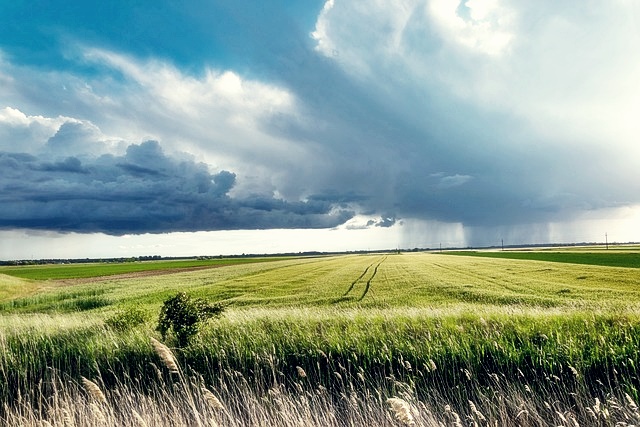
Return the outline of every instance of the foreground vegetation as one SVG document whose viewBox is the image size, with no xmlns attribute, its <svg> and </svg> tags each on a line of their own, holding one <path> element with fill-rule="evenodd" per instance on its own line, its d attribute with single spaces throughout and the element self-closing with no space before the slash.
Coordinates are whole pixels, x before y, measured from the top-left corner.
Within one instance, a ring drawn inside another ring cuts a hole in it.
<svg viewBox="0 0 640 427">
<path fill-rule="evenodd" d="M 578 426 L 583 425 L 636 425 L 640 419 L 636 398 L 614 383 L 604 384 L 605 393 L 591 391 L 590 384 L 576 369 L 563 378 L 545 374 L 532 383 L 497 372 L 479 380 L 468 368 L 453 387 L 440 383 L 447 366 L 439 366 L 431 360 L 427 366 L 411 367 L 406 360 L 395 371 L 389 370 L 385 374 L 372 375 L 354 359 L 346 363 L 322 356 L 330 371 L 325 371 L 326 378 L 319 377 L 298 366 L 293 370 L 271 353 L 258 355 L 254 369 L 244 372 L 236 370 L 225 356 L 214 365 L 215 375 L 208 380 L 197 371 L 176 361 L 171 351 L 161 344 L 151 341 L 155 345 L 151 377 L 128 377 L 108 385 L 100 373 L 74 380 L 53 370 L 47 383 L 52 393 L 45 393 L 39 386 L 34 399 L 21 397 L 3 420 L 8 425 L 70 425 L 93 426 L 115 425 L 128 426 L 168 425 L 281 426 L 379 426 L 420 425 L 424 426 L 505 425 L 541 426 L 546 425 Z M 410 378 L 423 378 L 420 383 Z"/>
<path fill-rule="evenodd" d="M 459 257 L 431 254 L 357 256 L 288 260 L 132 279 L 111 279 L 71 286 L 41 288 L 21 294 L 4 290 L 15 297 L 2 303 L 0 321 L 0 407 L 4 408 L 3 422 L 8 425 L 306 425 L 470 425 L 638 425 L 640 318 L 640 279 L 637 269 L 518 260 Z M 227 306 L 223 316 L 210 322 L 186 347 L 178 347 L 174 337 L 166 338 L 179 369 L 167 365 L 166 352 L 159 351 L 149 337 L 161 338 L 155 330 L 162 301 L 180 291 Z M 5 277 L 0 290 L 39 284 Z M 96 385 L 103 397 L 82 378 Z"/>
</svg>

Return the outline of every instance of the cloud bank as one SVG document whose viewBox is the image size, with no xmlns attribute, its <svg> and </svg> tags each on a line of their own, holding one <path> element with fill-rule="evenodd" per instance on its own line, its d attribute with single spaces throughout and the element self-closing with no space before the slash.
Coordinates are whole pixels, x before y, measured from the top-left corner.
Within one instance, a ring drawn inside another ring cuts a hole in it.
<svg viewBox="0 0 640 427">
<path fill-rule="evenodd" d="M 638 153 L 635 141 L 640 124 L 629 115 L 638 110 L 639 89 L 633 83 L 640 61 L 629 53 L 640 45 L 634 29 L 639 7 L 626 2 L 570 8 L 556 7 L 545 1 L 532 4 L 505 1 L 429 2 L 407 0 L 394 7 L 378 2 L 363 7 L 356 2 L 326 2 L 312 35 L 318 52 L 337 65 L 354 84 L 369 89 L 372 100 L 386 110 L 386 118 L 395 117 L 395 125 L 404 129 L 392 140 L 397 152 L 405 155 L 403 170 L 393 174 L 398 182 L 389 192 L 396 215 L 463 223 L 469 227 L 533 224 L 572 218 L 580 212 L 639 203 L 639 158 L 629 159 L 629 153 Z"/>
<path fill-rule="evenodd" d="M 157 141 L 150 141 L 129 145 L 122 155 L 96 154 L 107 149 L 101 141 L 90 143 L 99 132 L 87 123 L 64 122 L 42 148 L 42 154 L 0 151 L 0 168 L 2 172 L 0 199 L 3 208 L 0 214 L 0 229 L 22 228 L 52 230 L 66 232 L 100 232 L 113 235 L 183 231 L 284 228 L 330 228 L 343 223 L 352 217 L 353 213 L 343 204 L 320 197 L 312 197 L 305 201 L 293 203 L 270 196 L 256 194 L 239 197 L 228 196 L 236 182 L 236 174 L 225 170 L 212 174 L 207 165 L 193 160 L 190 155 L 166 155 Z M 30 118 L 14 110 L 4 110 L 4 116 L 18 117 L 18 134 L 35 124 L 33 132 L 40 132 L 41 123 L 50 124 L 57 121 L 34 117 Z"/>
<path fill-rule="evenodd" d="M 317 7 L 317 15 L 308 28 L 288 18 L 276 4 L 264 7 L 275 16 L 272 23 L 257 9 L 228 4 L 201 18 L 219 19 L 224 11 L 240 25 L 236 32 L 207 34 L 202 26 L 189 35 L 221 45 L 230 40 L 234 58 L 242 57 L 243 70 L 204 54 L 186 66 L 179 61 L 186 50 L 160 55 L 131 51 L 115 41 L 99 43 L 100 37 L 83 41 L 66 27 L 65 67 L 35 67 L 0 53 L 0 184 L 3 209 L 0 226 L 116 234 L 231 229 L 344 227 L 351 229 L 406 227 L 412 219 L 452 227 L 472 245 L 495 240 L 495 235 L 550 236 L 551 224 L 640 204 L 640 154 L 638 146 L 640 99 L 637 25 L 640 7 L 632 2 L 528 2 L 500 0 L 367 2 L 329 0 Z M 242 24 L 252 24 L 253 32 L 242 31 Z M 424 233 L 437 233 L 426 226 Z"/>
</svg>

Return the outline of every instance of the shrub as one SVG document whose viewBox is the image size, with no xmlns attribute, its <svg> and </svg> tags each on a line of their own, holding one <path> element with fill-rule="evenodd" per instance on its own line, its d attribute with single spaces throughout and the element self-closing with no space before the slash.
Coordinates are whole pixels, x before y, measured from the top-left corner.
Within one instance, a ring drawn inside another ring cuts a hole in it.
<svg viewBox="0 0 640 427">
<path fill-rule="evenodd" d="M 119 311 L 109 318 L 105 319 L 105 324 L 113 330 L 121 331 L 125 331 L 142 324 L 147 321 L 147 314 L 145 310 L 138 306 L 133 306 Z"/>
<path fill-rule="evenodd" d="M 165 300 L 160 312 L 157 329 L 161 333 L 163 340 L 166 340 L 168 333 L 171 329 L 180 347 L 187 346 L 193 336 L 197 333 L 202 322 L 212 317 L 220 315 L 224 309 L 222 305 L 218 303 L 213 304 L 198 298 L 194 299 L 182 291 L 175 296 Z"/>
</svg>

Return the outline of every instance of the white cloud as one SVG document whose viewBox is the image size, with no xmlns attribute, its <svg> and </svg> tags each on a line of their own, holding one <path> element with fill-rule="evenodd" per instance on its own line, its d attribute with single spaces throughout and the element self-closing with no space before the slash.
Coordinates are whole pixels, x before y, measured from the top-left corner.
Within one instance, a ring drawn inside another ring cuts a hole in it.
<svg viewBox="0 0 640 427">
<path fill-rule="evenodd" d="M 161 61 L 151 61 L 143 62 L 112 52 L 96 49 L 88 49 L 85 53 L 85 58 L 117 69 L 126 77 L 146 90 L 150 96 L 156 96 L 156 102 L 165 107 L 170 107 L 190 115 L 196 114 L 200 108 L 239 115 L 243 114 L 247 121 L 254 121 L 264 115 L 276 110 L 283 112 L 290 111 L 294 103 L 293 97 L 285 90 L 254 81 L 244 80 L 238 75 L 231 71 L 220 72 L 212 69 L 206 69 L 203 76 L 199 78 L 187 75 L 169 64 Z"/>
<path fill-rule="evenodd" d="M 420 143 L 394 140 L 397 149 L 411 153 L 405 179 L 396 189 L 397 207 L 411 209 L 407 214 L 461 222 L 479 229 L 501 221 L 513 226 L 527 221 L 542 224 L 609 207 L 633 205 L 640 201 L 640 147 L 637 143 L 640 121 L 635 117 L 640 109 L 640 86 L 636 85 L 640 69 L 640 37 L 637 32 L 640 4 L 631 2 L 583 2 L 560 5 L 548 2 L 517 2 L 500 0 L 369 2 L 345 1 L 328 4 L 318 18 L 314 35 L 317 51 L 327 57 L 384 109 L 402 118 L 396 125 L 423 134 Z M 521 237 L 528 235 L 523 224 Z M 439 190 L 430 193 L 425 188 Z"/>
<path fill-rule="evenodd" d="M 122 140 L 105 136 L 96 125 L 90 122 L 63 116 L 54 117 L 32 116 L 26 114 L 16 108 L 6 107 L 0 110 L 0 151 L 32 154 L 36 155 L 45 154 L 52 160 L 72 156 L 95 156 L 108 153 L 115 154 L 122 153 L 126 145 Z"/>
<path fill-rule="evenodd" d="M 235 192 L 272 192 L 282 178 L 280 172 L 284 169 L 297 170 L 304 176 L 301 159 L 309 156 L 310 147 L 301 145 L 278 134 L 270 129 L 274 121 L 284 117 L 295 120 L 297 105 L 295 97 L 285 89 L 264 83 L 243 78 L 233 71 L 218 71 L 207 67 L 200 76 L 188 75 L 167 63 L 158 61 L 142 61 L 109 51 L 88 49 L 84 55 L 87 60 L 119 71 L 125 78 L 125 86 L 118 88 L 106 88 L 119 94 L 119 106 L 110 110 L 111 126 L 124 129 L 134 127 L 139 138 L 160 140 L 170 151 L 172 146 L 192 153 L 217 168 L 227 168 L 238 172 L 240 176 Z"/>
<path fill-rule="evenodd" d="M 33 153 L 44 146 L 49 138 L 56 134 L 62 124 L 73 119 L 67 117 L 47 118 L 40 116 L 29 116 L 18 109 L 10 107 L 6 107 L 0 110 L 0 151 L 18 151 L 26 153 Z"/>
<path fill-rule="evenodd" d="M 438 27 L 446 41 L 452 41 L 469 49 L 474 52 L 495 56 L 504 52 L 508 47 L 513 37 L 511 26 L 513 20 L 511 11 L 501 5 L 499 0 L 469 0 L 460 4 L 449 0 L 434 0 L 429 3 L 428 9 L 433 21 Z M 468 10 L 468 18 L 461 16 L 459 11 L 462 7 Z"/>
<path fill-rule="evenodd" d="M 325 8 L 318 18 L 315 35 L 318 50 L 341 66 L 346 73 L 389 97 L 397 97 L 398 107 L 416 111 L 415 104 L 407 108 L 406 92 L 430 96 L 443 96 L 442 88 L 475 108 L 517 116 L 542 136 L 538 142 L 562 139 L 565 143 L 600 144 L 605 140 L 620 147 L 631 148 L 640 130 L 640 122 L 633 113 L 640 110 L 640 87 L 636 84 L 640 69 L 640 57 L 634 53 L 640 50 L 637 22 L 640 17 L 640 4 L 627 2 L 601 3 L 588 2 L 573 6 L 558 7 L 547 2 L 508 2 L 499 0 L 435 1 L 408 0 L 391 4 L 385 2 L 367 2 L 365 8 L 360 2 L 344 1 Z"/>
<path fill-rule="evenodd" d="M 335 4 L 335 0 L 327 0 L 324 5 L 322 10 L 317 20 L 315 31 L 311 35 L 317 42 L 316 49 L 326 55 L 331 56 L 334 52 L 334 48 L 329 37 L 328 16 Z"/>
<path fill-rule="evenodd" d="M 387 1 L 378 0 L 367 2 L 348 2 L 342 1 L 337 4 L 332 0 L 327 0 L 317 20 L 315 30 L 310 36 L 316 41 L 316 50 L 325 56 L 331 58 L 340 64 L 346 72 L 361 79 L 373 77 L 378 73 L 378 69 L 385 69 L 388 61 L 407 48 L 404 38 L 407 28 L 411 26 L 414 16 L 422 8 L 420 0 L 403 0 L 394 2 L 391 7 Z M 385 62 L 374 64 L 368 60 L 372 54 Z"/>
</svg>

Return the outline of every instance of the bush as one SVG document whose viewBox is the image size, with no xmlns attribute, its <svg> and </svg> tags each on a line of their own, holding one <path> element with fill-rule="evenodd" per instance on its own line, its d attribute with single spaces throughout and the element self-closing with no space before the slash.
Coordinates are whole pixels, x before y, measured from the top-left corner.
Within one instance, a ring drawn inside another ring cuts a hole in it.
<svg viewBox="0 0 640 427">
<path fill-rule="evenodd" d="M 160 312 L 157 329 L 161 333 L 163 340 L 166 340 L 168 333 L 171 329 L 177 340 L 178 345 L 182 347 L 187 345 L 193 336 L 197 333 L 202 322 L 212 317 L 220 315 L 224 309 L 222 305 L 217 303 L 213 304 L 199 298 L 195 299 L 189 296 L 185 292 L 181 292 L 174 296 L 165 300 Z"/>
<path fill-rule="evenodd" d="M 144 323 L 147 321 L 147 312 L 139 306 L 133 306 L 119 311 L 109 318 L 105 319 L 105 324 L 113 330 L 121 331 L 125 331 Z"/>
</svg>

